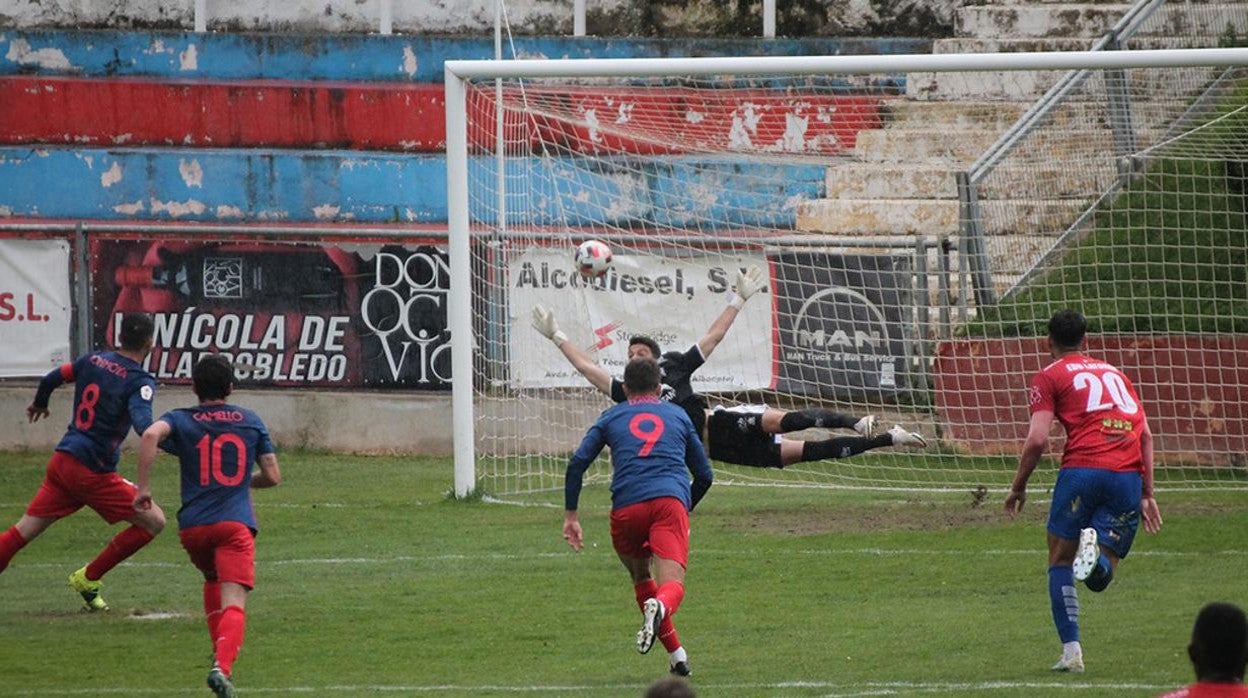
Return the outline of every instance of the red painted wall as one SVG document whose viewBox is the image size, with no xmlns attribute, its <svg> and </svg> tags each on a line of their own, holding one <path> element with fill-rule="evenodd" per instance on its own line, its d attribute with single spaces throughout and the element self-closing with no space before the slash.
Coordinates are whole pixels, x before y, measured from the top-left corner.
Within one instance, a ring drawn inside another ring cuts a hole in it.
<svg viewBox="0 0 1248 698">
<path fill-rule="evenodd" d="M 445 103 L 441 84 L 247 81 L 243 82 L 185 82 L 132 79 L 99 79 L 11 76 L 0 78 L 0 144 L 50 144 L 248 148 L 328 148 L 438 152 L 445 148 Z M 530 132 L 540 133 L 547 142 L 565 143 L 571 152 L 617 152 L 663 154 L 735 151 L 833 154 L 852 149 L 859 129 L 880 127 L 879 98 L 863 96 L 790 96 L 782 91 L 732 90 L 581 88 L 573 91 L 540 87 L 506 92 L 508 137 Z M 473 99 L 470 140 L 479 149 L 494 142 L 493 90 L 489 88 L 486 99 Z M 573 121 L 544 119 L 543 114 L 559 115 Z"/>
<path fill-rule="evenodd" d="M 1132 380 L 1144 402 L 1159 458 L 1225 465 L 1248 456 L 1248 337 L 1202 336 L 1102 336 L 1089 338 L 1087 352 L 1120 367 Z M 937 414 L 945 429 L 945 437 L 975 453 L 1016 454 L 1026 434 L 1029 416 L 1025 394 L 1032 375 L 1051 360 L 1045 338 L 953 340 L 940 344 L 935 364 Z M 1061 449 L 1055 441 L 1050 450 Z"/>
</svg>

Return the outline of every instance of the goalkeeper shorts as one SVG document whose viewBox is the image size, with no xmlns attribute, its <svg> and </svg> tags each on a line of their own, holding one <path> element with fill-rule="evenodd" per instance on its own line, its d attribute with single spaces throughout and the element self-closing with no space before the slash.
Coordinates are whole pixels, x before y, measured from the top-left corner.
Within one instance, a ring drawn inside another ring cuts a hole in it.
<svg viewBox="0 0 1248 698">
<path fill-rule="evenodd" d="M 780 447 L 781 435 L 768 433 L 763 430 L 761 422 L 763 413 L 766 409 L 766 405 L 743 405 L 736 407 L 717 406 L 707 417 L 707 450 L 710 458 L 721 462 L 754 467 L 771 468 L 783 468 Z"/>
</svg>

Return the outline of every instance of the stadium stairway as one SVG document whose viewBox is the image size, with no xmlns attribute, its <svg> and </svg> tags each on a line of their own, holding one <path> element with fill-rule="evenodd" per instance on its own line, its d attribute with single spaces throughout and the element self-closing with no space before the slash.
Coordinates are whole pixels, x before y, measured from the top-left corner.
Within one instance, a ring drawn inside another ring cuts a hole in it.
<svg viewBox="0 0 1248 698">
<path fill-rule="evenodd" d="M 1034 71 L 1026 73 L 912 73 L 905 75 L 906 96 L 885 101 L 880 128 L 859 132 L 852 159 L 827 168 L 827 199 L 805 203 L 798 211 L 799 230 L 852 237 L 922 233 L 957 240 L 960 214 L 956 176 L 977 160 L 1062 73 Z M 1084 104 L 1063 107 L 1052 115 L 1053 123 L 1064 126 L 1062 136 L 1028 148 L 1044 148 L 1051 165 L 1019 167 L 1005 161 L 981 191 L 981 201 L 1008 206 L 1014 215 L 985 220 L 991 268 L 1006 271 L 993 276 L 1000 294 L 1049 249 L 1055 240 L 1086 207 L 1097 183 L 1113 178 L 1111 167 L 1072 169 L 1062 160 L 1076 148 L 1111 147 L 1104 108 Z M 935 40 L 933 53 L 1086 50 L 1133 6 L 1114 2 L 1066 3 L 1053 1 L 994 0 L 957 9 L 957 37 Z M 1229 31 L 1240 37 L 1248 35 L 1248 2 L 1166 3 L 1143 27 L 1127 48 L 1165 48 L 1219 46 Z M 1148 122 L 1148 106 L 1136 103 L 1138 124 L 1144 143 L 1160 124 Z M 1133 94 L 1165 94 L 1169 85 L 1138 83 L 1132 83 Z M 1016 199 L 1018 191 L 1045 191 L 1042 198 Z"/>
</svg>

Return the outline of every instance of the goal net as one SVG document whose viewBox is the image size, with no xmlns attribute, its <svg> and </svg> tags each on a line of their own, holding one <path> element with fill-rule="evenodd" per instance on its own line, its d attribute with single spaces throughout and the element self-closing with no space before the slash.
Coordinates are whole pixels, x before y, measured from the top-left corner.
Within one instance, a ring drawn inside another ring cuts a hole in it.
<svg viewBox="0 0 1248 698">
<path fill-rule="evenodd" d="M 1245 171 L 1248 166 L 1248 49 L 1223 50 L 770 59 L 454 62 L 447 67 L 452 269 L 471 271 L 452 292 L 457 490 L 512 495 L 561 489 L 568 455 L 611 399 L 595 389 L 529 322 L 534 305 L 551 310 L 568 339 L 614 377 L 622 372 L 630 335 L 649 335 L 666 351 L 685 351 L 703 338 L 724 309 L 739 269 L 761 268 L 767 287 L 748 301 L 692 380 L 711 405 L 763 404 L 786 410 L 819 407 L 855 416 L 876 415 L 881 431 L 898 424 L 927 438 L 927 449 L 879 448 L 855 457 L 793 464 L 782 470 L 716 464 L 717 482 L 749 485 L 990 491 L 1007 488 L 1029 420 L 1026 395 L 1030 376 L 1048 362 L 1045 325 L 1054 310 L 1073 306 L 1091 320 L 1088 350 L 1120 366 L 1137 383 L 1156 438 L 1158 488 L 1248 486 L 1248 303 Z M 615 261 L 605 277 L 591 281 L 575 272 L 572 251 L 587 238 L 610 245 Z M 854 432 L 809 429 L 784 438 L 818 440 Z M 587 477 L 607 480 L 611 469 L 603 457 Z M 1037 472 L 1040 487 L 1055 475 L 1052 461 Z M 1060 431 L 1055 431 L 1048 455 L 1060 455 Z"/>
</svg>

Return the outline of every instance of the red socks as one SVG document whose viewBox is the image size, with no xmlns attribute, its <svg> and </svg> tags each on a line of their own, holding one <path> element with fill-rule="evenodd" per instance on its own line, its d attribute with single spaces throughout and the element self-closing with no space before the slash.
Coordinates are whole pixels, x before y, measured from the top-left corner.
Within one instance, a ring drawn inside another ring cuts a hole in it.
<svg viewBox="0 0 1248 698">
<path fill-rule="evenodd" d="M 639 609 L 643 607 L 645 601 L 651 598 L 658 598 L 663 604 L 666 612 L 659 628 L 658 639 L 669 653 L 681 647 L 681 643 L 671 619 L 684 596 L 684 589 L 683 584 L 672 582 L 665 583 L 661 589 L 653 579 L 649 579 L 645 582 L 635 585 L 635 595 Z"/>
<path fill-rule="evenodd" d="M 203 587 L 203 606 L 211 642 L 215 645 L 222 611 L 221 604 L 221 587 L 219 582 L 211 581 L 205 581 Z"/>
<path fill-rule="evenodd" d="M 16 526 L 12 526 L 0 535 L 0 573 L 4 570 L 16 553 L 24 547 L 27 542 L 18 531 Z"/>
<path fill-rule="evenodd" d="M 231 605 L 221 611 L 214 640 L 214 654 L 216 663 L 227 677 L 232 675 L 232 666 L 237 657 L 243 641 L 245 626 L 245 614 L 244 609 L 237 606 Z"/>
<path fill-rule="evenodd" d="M 118 564 L 132 555 L 155 538 L 151 533 L 137 526 L 132 525 L 115 536 L 106 547 L 86 568 L 86 579 L 94 581 L 100 579 Z"/>
</svg>

